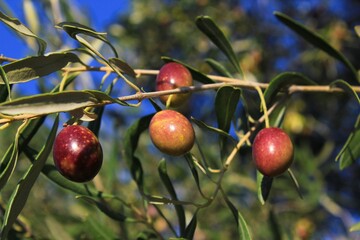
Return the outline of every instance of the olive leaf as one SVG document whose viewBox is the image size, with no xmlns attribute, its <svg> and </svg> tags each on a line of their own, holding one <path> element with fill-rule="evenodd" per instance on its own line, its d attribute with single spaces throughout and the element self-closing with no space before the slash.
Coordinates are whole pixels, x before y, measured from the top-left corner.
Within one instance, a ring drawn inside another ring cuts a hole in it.
<svg viewBox="0 0 360 240">
<path fill-rule="evenodd" d="M 40 173 L 51 151 L 53 143 L 55 139 L 56 134 L 59 121 L 59 117 L 56 117 L 48 138 L 32 165 L 28 169 L 24 176 L 20 180 L 12 194 L 4 215 L 1 232 L 1 238 L 6 240 L 7 235 L 15 221 L 25 205 L 31 189 Z"/>
<path fill-rule="evenodd" d="M 53 53 L 46 56 L 36 56 L 24 58 L 7 64 L 2 66 L 3 69 L 7 77 L 7 79 L 0 74 L 0 84 L 13 84 L 27 82 L 50 74 L 60 70 L 64 67 L 69 63 L 81 62 L 80 60 L 76 55 L 72 53 L 67 52 L 65 53 Z"/>
<path fill-rule="evenodd" d="M 320 49 L 332 57 L 338 60 L 346 66 L 352 73 L 355 79 L 360 82 L 359 74 L 358 74 L 356 69 L 346 57 L 332 46 L 318 34 L 312 31 L 300 23 L 283 13 L 275 11 L 274 14 L 276 18 L 291 29 L 302 37 L 307 41 L 316 47 Z"/>
<path fill-rule="evenodd" d="M 224 53 L 241 77 L 243 77 L 243 72 L 240 66 L 239 61 L 234 51 L 229 42 L 226 38 L 224 34 L 211 18 L 208 16 L 200 16 L 198 17 L 197 17 L 195 22 L 197 26 L 215 45 Z"/>
<path fill-rule="evenodd" d="M 29 29 L 21 23 L 18 19 L 10 17 L 6 15 L 1 11 L 0 12 L 0 21 L 4 22 L 5 24 L 14 30 L 18 33 L 22 34 L 22 35 L 35 38 L 37 42 L 39 47 L 38 51 L 38 55 L 43 55 L 45 52 L 47 45 L 46 41 L 37 36 Z"/>
<path fill-rule="evenodd" d="M 114 46 L 108 41 L 106 37 L 106 33 L 102 32 L 98 32 L 91 28 L 82 24 L 74 22 L 62 22 L 58 24 L 55 27 L 62 29 L 69 34 L 69 36 L 83 43 L 79 38 L 78 34 L 84 34 L 84 35 L 93 37 L 102 41 L 106 43 L 112 50 L 117 59 L 118 55 L 116 50 Z"/>
</svg>

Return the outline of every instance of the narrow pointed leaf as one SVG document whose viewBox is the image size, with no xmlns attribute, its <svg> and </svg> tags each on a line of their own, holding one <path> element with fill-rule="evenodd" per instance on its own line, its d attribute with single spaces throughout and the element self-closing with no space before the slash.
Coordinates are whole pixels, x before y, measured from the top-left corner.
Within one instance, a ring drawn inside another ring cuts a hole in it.
<svg viewBox="0 0 360 240">
<path fill-rule="evenodd" d="M 184 156 L 187 161 L 188 165 L 190 169 L 196 184 L 199 192 L 206 200 L 207 198 L 204 194 L 201 189 L 199 175 L 195 166 L 192 155 L 189 153 L 188 153 L 184 155 Z"/>
<path fill-rule="evenodd" d="M 11 146 L 9 147 L 7 151 L 4 155 L 1 161 L 1 167 L 2 171 L 0 175 L 0 191 L 1 191 L 8 181 L 14 171 L 15 167 L 16 167 L 19 154 L 19 139 L 21 134 L 24 129 L 28 124 L 29 123 L 25 122 L 18 128 L 16 135 L 15 134 L 15 139 Z"/>
<path fill-rule="evenodd" d="M 167 57 L 161 57 L 162 60 L 166 62 L 176 62 L 181 64 L 185 66 L 190 72 L 194 80 L 205 84 L 209 84 L 214 83 L 214 81 L 204 74 L 200 72 L 192 67 L 186 64 L 185 63 L 175 59 Z"/>
<path fill-rule="evenodd" d="M 3 94 L 7 97 L 3 97 L 5 101 L 8 96 L 10 101 L 11 99 L 11 87 L 9 83 L 9 81 L 7 77 L 7 75 L 2 66 L 0 64 L 0 78 L 3 80 L 6 87 L 7 92 Z"/>
<path fill-rule="evenodd" d="M 186 228 L 184 234 L 183 239 L 194 239 L 194 236 L 197 225 L 197 215 L 198 211 L 196 211 L 193 216 L 190 222 Z"/>
<path fill-rule="evenodd" d="M 57 130 L 59 118 L 57 117 L 54 123 L 48 138 L 44 146 L 37 157 L 33 164 L 29 168 L 28 170 L 19 182 L 11 196 L 9 203 L 5 212 L 2 226 L 1 237 L 2 239 L 6 239 L 7 235 L 13 224 L 24 207 L 31 189 L 40 173 L 51 151 L 53 143 L 54 142 Z"/>
<path fill-rule="evenodd" d="M 217 118 L 218 124 L 219 129 L 220 129 L 226 132 L 229 132 L 232 119 L 238 103 L 240 99 L 241 91 L 239 88 L 235 88 L 230 86 L 226 86 L 219 88 L 216 95 L 215 104 L 215 110 Z"/>
<path fill-rule="evenodd" d="M 60 70 L 64 67 L 69 63 L 80 62 L 79 58 L 75 54 L 71 53 L 55 53 L 45 56 L 40 56 L 30 57 L 22 59 L 3 65 L 3 69 L 7 75 L 8 83 L 13 84 L 27 82 L 50 74 Z M 1 75 L 0 84 L 5 84 L 5 79 Z"/>
<path fill-rule="evenodd" d="M 242 215 L 236 208 L 233 204 L 224 193 L 223 196 L 226 203 L 233 215 L 237 225 L 238 226 L 239 240 L 249 240 L 253 239 L 251 237 L 250 231 L 246 222 Z"/>
<path fill-rule="evenodd" d="M 303 197 L 300 187 L 300 186 L 294 174 L 290 168 L 289 167 L 288 172 L 290 177 L 292 181 L 293 182 L 296 189 L 300 198 L 302 199 Z"/>
<path fill-rule="evenodd" d="M 74 22 L 64 22 L 57 24 L 56 27 L 60 28 L 67 32 L 71 37 L 77 40 L 78 34 L 82 34 L 96 38 L 106 43 L 112 50 L 116 58 L 118 56 L 117 52 L 114 46 L 108 41 L 106 37 L 106 33 L 102 32 L 98 32 L 91 28 L 81 24 Z"/>
<path fill-rule="evenodd" d="M 239 61 L 231 46 L 229 42 L 226 38 L 224 34 L 211 18 L 208 16 L 200 16 L 196 18 L 196 24 L 199 29 L 221 50 L 227 57 L 236 70 L 241 76 L 242 78 L 243 74 L 243 73 L 241 68 L 239 64 Z"/>
<path fill-rule="evenodd" d="M 274 98 L 278 92 L 287 88 L 292 85 L 296 84 L 309 85 L 316 85 L 316 83 L 305 76 L 299 73 L 295 72 L 285 72 L 278 75 L 271 80 L 267 89 L 265 90 L 264 95 L 266 103 L 269 105 L 272 103 Z"/>
<path fill-rule="evenodd" d="M 352 87 L 350 84 L 343 80 L 336 80 L 329 85 L 332 87 L 339 87 L 341 88 L 351 96 L 355 98 L 360 105 L 360 100 L 359 96 L 356 92 Z"/>
<path fill-rule="evenodd" d="M 275 17 L 280 21 L 302 37 L 307 41 L 316 47 L 327 53 L 327 54 L 343 63 L 352 73 L 355 79 L 360 82 L 359 76 L 355 68 L 345 56 L 333 47 L 325 40 L 318 34 L 312 31 L 300 23 L 296 21 L 288 16 L 282 13 L 278 12 L 274 12 Z"/>
<path fill-rule="evenodd" d="M 270 193 L 271 188 L 273 180 L 274 179 L 263 175 L 258 171 L 257 172 L 257 178 L 258 194 L 258 198 L 261 204 L 264 205 Z"/>
<path fill-rule="evenodd" d="M 135 73 L 134 69 L 125 62 L 124 61 L 117 58 L 110 58 L 109 61 L 112 65 L 116 67 L 122 72 L 132 77 L 136 77 L 136 73 Z"/>
<path fill-rule="evenodd" d="M 205 130 L 207 130 L 223 136 L 231 140 L 235 143 L 236 143 L 236 140 L 228 133 L 221 129 L 213 127 L 207 124 L 202 121 L 196 119 L 192 117 L 191 116 L 191 120 L 199 127 Z"/>
<path fill-rule="evenodd" d="M 141 191 L 143 188 L 143 169 L 140 160 L 134 155 L 137 149 L 138 143 L 140 136 L 148 127 L 153 116 L 153 114 L 147 115 L 141 118 L 136 121 L 129 127 L 125 133 L 124 138 L 124 148 L 123 148 L 125 160 L 129 168 L 133 178 Z"/>
<path fill-rule="evenodd" d="M 43 55 L 46 49 L 47 44 L 44 40 L 37 36 L 29 29 L 21 23 L 18 19 L 10 17 L 6 15 L 2 12 L 0 10 L 0 21 L 4 22 L 5 24 L 14 30 L 18 33 L 22 34 L 22 35 L 35 38 L 37 42 L 39 47 L 38 51 L 38 55 Z"/>
<path fill-rule="evenodd" d="M 91 90 L 85 90 L 81 91 L 65 91 L 61 92 L 40 94 L 28 97 L 19 98 L 10 102 L 5 102 L 0 105 L 0 113 L 7 115 L 34 114 L 40 115 L 61 112 L 68 112 L 76 109 L 102 104 L 117 103 L 122 104 L 122 102 L 112 98 L 106 94 L 102 92 Z"/>
<path fill-rule="evenodd" d="M 360 116 L 358 116 L 358 117 L 353 130 L 350 134 L 347 140 L 342 148 L 338 154 L 335 160 L 340 162 L 340 169 L 342 170 L 347 167 L 354 163 L 360 156 Z"/>
<path fill-rule="evenodd" d="M 227 77 L 232 78 L 232 76 L 230 72 L 219 62 L 213 59 L 209 58 L 208 58 L 204 60 L 206 61 L 205 62 L 209 64 L 212 69 L 218 74 Z"/>
<path fill-rule="evenodd" d="M 174 188 L 172 183 L 167 173 L 167 170 L 166 163 L 165 159 L 162 159 L 159 164 L 158 168 L 158 172 L 161 179 L 168 192 L 170 195 L 172 200 L 178 200 L 177 195 Z M 186 226 L 185 212 L 183 206 L 178 204 L 174 205 L 178 219 L 180 231 L 180 235 L 182 236 L 184 234 Z"/>
</svg>

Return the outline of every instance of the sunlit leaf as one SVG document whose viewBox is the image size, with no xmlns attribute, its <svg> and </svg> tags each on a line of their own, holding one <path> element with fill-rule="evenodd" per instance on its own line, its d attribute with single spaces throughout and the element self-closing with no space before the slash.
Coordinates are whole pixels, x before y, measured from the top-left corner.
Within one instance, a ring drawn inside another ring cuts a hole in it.
<svg viewBox="0 0 360 240">
<path fill-rule="evenodd" d="M 309 85 L 316 85 L 316 83 L 305 76 L 299 73 L 295 72 L 285 72 L 278 75 L 271 80 L 268 87 L 265 91 L 264 93 L 265 101 L 269 106 L 278 92 L 287 88 L 292 85 L 296 84 Z"/>
<path fill-rule="evenodd" d="M 250 231 L 246 222 L 242 215 L 236 208 L 233 204 L 224 193 L 223 196 L 227 205 L 232 213 L 234 217 L 238 227 L 238 231 L 239 235 L 238 239 L 241 240 L 249 240 L 253 239 L 251 237 Z"/>
<path fill-rule="evenodd" d="M 347 167 L 354 163 L 360 156 L 360 116 L 358 116 L 358 117 L 353 130 L 350 134 L 346 142 L 336 157 L 335 160 L 340 162 L 340 169 L 342 170 Z"/>
<path fill-rule="evenodd" d="M 65 91 L 61 92 L 40 94 L 28 97 L 24 97 L 14 100 L 10 102 L 5 102 L 0 104 L 0 113 L 7 115 L 34 114 L 40 115 L 61 112 L 66 112 L 81 108 L 92 106 L 97 104 L 101 104 L 118 103 L 122 104 L 124 103 L 112 98 L 105 93 L 93 90 L 83 90 L 81 91 Z"/>
<path fill-rule="evenodd" d="M 158 167 L 158 171 L 160 178 L 162 181 L 168 192 L 173 200 L 178 200 L 177 195 L 174 188 L 172 183 L 167 173 L 167 168 L 165 159 L 162 159 L 159 164 Z M 183 235 L 185 231 L 186 223 L 185 212 L 183 206 L 178 204 L 174 205 L 178 219 L 180 231 L 180 235 L 182 236 Z"/>
<path fill-rule="evenodd" d="M 354 27 L 355 31 L 359 38 L 360 36 L 360 25 L 358 25 Z"/>
<path fill-rule="evenodd" d="M 54 53 L 46 56 L 40 56 L 30 57 L 22 59 L 3 65 L 3 69 L 7 75 L 8 83 L 12 84 L 25 82 L 45 76 L 60 70 L 64 67 L 69 63 L 80 62 L 79 58 L 73 53 Z M 0 84 L 4 84 L 5 80 L 1 77 Z"/>
<path fill-rule="evenodd" d="M 205 62 L 209 64 L 212 69 L 218 74 L 227 77 L 232 78 L 232 76 L 230 72 L 226 69 L 224 65 L 223 65 L 219 62 L 213 59 L 209 58 L 205 59 Z"/>
<path fill-rule="evenodd" d="M 322 50 L 334 58 L 338 60 L 344 64 L 352 73 L 355 79 L 360 83 L 360 79 L 358 74 L 355 68 L 345 56 L 333 47 L 325 40 L 318 34 L 312 31 L 300 23 L 296 21 L 290 17 L 282 13 L 278 12 L 274 12 L 275 17 L 291 29 L 302 37 L 307 41 L 316 47 Z"/>
<path fill-rule="evenodd" d="M 49 136 L 42 149 L 34 162 L 19 182 L 16 187 L 12 194 L 5 212 L 2 226 L 1 237 L 2 239 L 6 239 L 7 235 L 13 224 L 24 207 L 30 192 L 46 161 L 52 149 L 53 142 L 54 142 L 57 130 L 59 118 L 57 117 L 49 134 Z"/>
<path fill-rule="evenodd" d="M 39 46 L 38 55 L 43 55 L 46 49 L 47 43 L 42 39 L 37 36 L 29 29 L 21 23 L 18 19 L 9 17 L 2 12 L 0 10 L 0 20 L 13 29 L 17 32 L 21 34 L 26 36 L 35 38 Z"/>
<path fill-rule="evenodd" d="M 185 66 L 190 72 L 194 80 L 205 84 L 209 84 L 214 83 L 214 81 L 204 74 L 190 66 L 181 61 L 172 58 L 166 57 L 161 57 L 162 60 L 166 62 L 176 62 L 181 64 Z"/>
<path fill-rule="evenodd" d="M 359 222 L 355 224 L 350 227 L 349 231 L 351 232 L 360 231 L 360 222 Z"/>
<path fill-rule="evenodd" d="M 135 156 L 135 152 L 137 149 L 138 144 L 141 133 L 145 131 L 148 127 L 153 116 L 153 114 L 140 118 L 136 121 L 129 127 L 125 133 L 124 138 L 124 144 L 123 148 L 124 156 L 126 162 L 129 168 L 133 178 L 141 191 L 143 188 L 143 169 L 140 160 Z"/>
<path fill-rule="evenodd" d="M 38 34 L 40 29 L 40 27 L 38 13 L 36 12 L 36 8 L 33 1 L 29 0 L 24 0 L 23 3 L 23 8 L 26 21 L 26 22 L 35 34 Z"/>
<path fill-rule="evenodd" d="M 273 178 L 265 176 L 258 171 L 257 172 L 257 178 L 258 198 L 261 204 L 264 205 L 270 193 L 271 188 L 273 180 Z"/>
<path fill-rule="evenodd" d="M 231 46 L 229 42 L 226 38 L 224 34 L 211 18 L 208 16 L 200 16 L 196 18 L 196 24 L 199 29 L 221 50 L 227 57 L 236 70 L 240 75 L 242 77 L 243 77 L 243 73 L 241 68 L 239 64 L 239 61 Z"/>
<path fill-rule="evenodd" d="M 118 58 L 118 55 L 116 50 L 114 46 L 108 41 L 106 37 L 105 38 L 106 33 L 100 32 L 98 32 L 91 28 L 81 24 L 74 22 L 63 22 L 58 24 L 57 23 L 56 27 L 60 28 L 67 32 L 71 37 L 77 40 L 79 40 L 77 34 L 82 34 L 96 38 L 104 42 L 109 45 L 109 46 L 112 50 L 116 58 Z"/>
</svg>

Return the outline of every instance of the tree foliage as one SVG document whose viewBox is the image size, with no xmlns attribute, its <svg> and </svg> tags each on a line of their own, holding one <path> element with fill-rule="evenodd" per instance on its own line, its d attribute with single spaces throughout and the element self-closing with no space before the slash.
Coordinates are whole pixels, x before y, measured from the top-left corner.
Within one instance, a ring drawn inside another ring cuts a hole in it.
<svg viewBox="0 0 360 240">
<path fill-rule="evenodd" d="M 358 234 L 359 226 L 355 218 L 360 210 L 357 200 L 360 195 L 358 179 L 360 153 L 359 104 L 360 81 L 358 55 L 359 49 L 349 51 L 359 40 L 359 36 L 342 21 L 334 18 L 328 25 L 316 20 L 314 27 L 303 14 L 300 20 L 279 10 L 271 16 L 273 20 L 263 24 L 245 11 L 238 2 L 220 3 L 216 1 L 185 1 L 163 4 L 158 0 L 133 2 L 132 11 L 121 16 L 104 31 L 91 27 L 91 19 L 79 14 L 77 7 L 65 1 L 43 2 L 37 6 L 31 1 L 25 1 L 26 24 L 14 17 L 13 13 L 0 11 L 0 21 L 27 43 L 29 54 L 20 59 L 13 59 L 9 56 L 0 56 L 0 96 L 1 152 L 0 179 L 1 239 L 43 238 L 58 239 L 310 239 Z M 170 94 L 193 93 L 189 103 L 178 109 L 191 120 L 196 132 L 196 144 L 190 152 L 180 157 L 173 157 L 162 154 L 151 144 L 148 129 L 153 114 L 165 108 L 156 98 L 169 92 L 155 91 L 155 76 L 162 64 L 173 61 L 180 62 L 189 69 L 196 85 L 172 90 Z M 84 124 L 99 137 L 104 149 L 104 164 L 98 176 L 91 182 L 84 184 L 71 182 L 59 174 L 52 162 L 51 149 L 58 129 L 64 124 Z M 287 173 L 275 178 L 266 177 L 257 171 L 251 159 L 251 143 L 258 130 L 270 126 L 283 128 L 293 139 L 295 150 L 294 163 Z M 295 37 L 292 46 L 270 45 L 283 35 Z M 339 222 L 343 228 L 328 229 Z M 314 20 L 313 11 L 307 14 Z M 288 63 L 281 62 L 285 55 Z"/>
</svg>

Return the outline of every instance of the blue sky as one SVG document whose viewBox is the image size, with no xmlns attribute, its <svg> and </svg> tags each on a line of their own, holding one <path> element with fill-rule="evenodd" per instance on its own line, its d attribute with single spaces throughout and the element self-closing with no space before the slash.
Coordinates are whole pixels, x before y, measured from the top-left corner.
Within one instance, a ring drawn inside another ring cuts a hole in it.
<svg viewBox="0 0 360 240">
<path fill-rule="evenodd" d="M 129 11 L 131 7 L 130 5 L 130 1 L 126 0 L 120 0 L 116 5 L 114 0 L 103 0 L 99 1 L 95 0 L 74 0 L 70 2 L 77 5 L 83 10 L 91 15 L 92 27 L 99 31 L 104 31 L 106 26 L 114 20 L 119 14 L 124 13 Z M 21 58 L 27 55 L 26 46 L 24 41 L 20 38 L 10 29 L 4 24 L 0 23 L 0 33 L 1 39 L 0 44 L 0 54 L 10 57 L 17 58 Z M 10 8 L 10 10 L 15 14 L 10 17 L 15 17 L 25 24 L 25 21 L 23 7 L 23 1 L 13 0 L 4 0 L 5 4 Z M 0 1 L 0 10 L 6 13 L 6 10 L 2 8 L 1 0 Z"/>
</svg>

